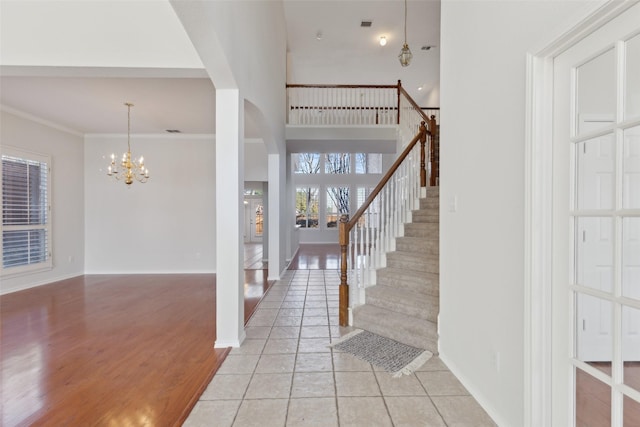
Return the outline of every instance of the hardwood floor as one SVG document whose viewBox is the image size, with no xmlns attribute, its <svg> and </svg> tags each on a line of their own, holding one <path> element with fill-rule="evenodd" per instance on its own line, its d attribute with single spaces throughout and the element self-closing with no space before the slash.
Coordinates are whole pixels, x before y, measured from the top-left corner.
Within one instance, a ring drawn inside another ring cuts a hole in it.
<svg viewBox="0 0 640 427">
<path fill-rule="evenodd" d="M 292 260 L 288 268 L 290 270 L 298 270 L 311 269 L 316 270 L 339 269 L 340 249 L 339 244 L 300 244 L 299 249 L 297 253 Z"/>
<path fill-rule="evenodd" d="M 214 349 L 215 333 L 215 275 L 124 275 L 120 276 L 84 276 L 0 297 L 1 342 L 0 355 L 2 387 L 0 425 L 7 427 L 39 425 L 66 426 L 176 426 L 181 424 L 227 354 L 228 349 Z M 610 426 L 610 390 L 606 385 L 578 370 L 576 399 L 577 427 Z M 289 269 L 337 269 L 339 249 L 337 245 L 302 245 Z M 245 322 L 269 287 L 266 270 L 245 270 Z M 625 398 L 624 427 L 640 426 L 640 403 Z M 640 363 L 626 365 L 625 382 L 636 389 L 640 388 Z"/>
<path fill-rule="evenodd" d="M 262 243 L 244 243 L 244 266 L 245 270 L 261 270 L 267 268 L 267 263 L 263 261 L 263 250 Z"/>
<path fill-rule="evenodd" d="M 576 427 L 611 427 L 611 388 L 580 369 L 576 369 Z M 623 404 L 623 427 L 635 427 L 640 426 L 640 404 L 629 398 L 625 398 Z M 625 384 L 639 390 L 640 380 L 640 362 L 626 362 L 624 369 Z M 610 375 L 611 371 L 610 363 L 591 363 L 598 369 Z"/>
<path fill-rule="evenodd" d="M 83 276 L 7 295 L 0 297 L 1 338 L 2 406 L 1 425 L 6 427 L 36 425 L 73 426 L 172 426 L 181 424 L 228 353 L 229 349 L 214 349 L 215 335 L 215 275 L 157 275 Z M 268 286 L 265 271 L 255 270 L 246 274 L 245 295 L 245 319 L 249 318 Z"/>
</svg>

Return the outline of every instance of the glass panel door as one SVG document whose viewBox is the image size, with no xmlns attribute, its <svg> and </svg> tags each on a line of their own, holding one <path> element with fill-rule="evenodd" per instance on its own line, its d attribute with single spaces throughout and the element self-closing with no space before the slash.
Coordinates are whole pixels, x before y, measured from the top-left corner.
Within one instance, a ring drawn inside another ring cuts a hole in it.
<svg viewBox="0 0 640 427">
<path fill-rule="evenodd" d="M 556 321 L 554 329 L 569 326 L 570 347 L 558 351 L 558 361 L 563 360 L 563 351 L 569 351 L 570 370 L 564 362 L 559 362 L 555 370 L 565 377 L 555 384 L 570 384 L 573 388 L 573 411 L 568 417 L 569 425 L 610 426 L 632 427 L 640 417 L 640 226 L 640 90 L 640 4 L 636 4 L 601 28 L 587 36 L 554 60 L 554 204 L 554 297 L 559 308 L 554 314 L 567 321 Z"/>
</svg>

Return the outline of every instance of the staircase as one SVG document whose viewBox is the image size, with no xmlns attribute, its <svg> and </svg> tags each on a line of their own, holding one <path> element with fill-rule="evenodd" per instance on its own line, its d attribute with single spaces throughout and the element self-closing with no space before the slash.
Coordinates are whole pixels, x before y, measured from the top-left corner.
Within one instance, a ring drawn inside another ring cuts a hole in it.
<svg viewBox="0 0 640 427">
<path fill-rule="evenodd" d="M 412 212 L 412 222 L 404 224 L 404 236 L 396 239 L 396 250 L 386 254 L 387 266 L 376 271 L 377 284 L 366 289 L 366 297 L 365 304 L 353 308 L 353 326 L 416 347 L 426 349 L 437 355 L 437 318 L 439 311 L 439 187 L 427 187 L 427 197 L 420 199 L 420 209 Z"/>
</svg>

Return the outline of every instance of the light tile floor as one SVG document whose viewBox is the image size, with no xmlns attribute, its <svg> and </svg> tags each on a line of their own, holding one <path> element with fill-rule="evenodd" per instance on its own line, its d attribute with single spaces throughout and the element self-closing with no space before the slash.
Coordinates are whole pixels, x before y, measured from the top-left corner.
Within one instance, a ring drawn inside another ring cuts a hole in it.
<svg viewBox="0 0 640 427">
<path fill-rule="evenodd" d="M 336 270 L 292 270 L 274 284 L 257 308 L 246 328 L 247 338 L 241 347 L 232 350 L 195 406 L 184 425 L 188 427 L 305 426 L 329 427 L 334 426 L 471 426 L 475 427 L 496 426 L 491 419 L 438 357 L 434 356 L 413 375 L 394 378 L 389 374 L 348 354 L 328 348 L 330 342 L 351 330 L 338 326 L 338 276 Z"/>
</svg>

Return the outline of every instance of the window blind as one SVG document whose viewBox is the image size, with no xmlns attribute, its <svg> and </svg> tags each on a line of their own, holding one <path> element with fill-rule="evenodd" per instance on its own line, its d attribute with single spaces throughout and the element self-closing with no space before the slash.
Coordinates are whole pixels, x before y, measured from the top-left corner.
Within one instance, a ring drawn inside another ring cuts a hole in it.
<svg viewBox="0 0 640 427">
<path fill-rule="evenodd" d="M 49 193 L 49 168 L 46 162 L 2 154 L 2 270 L 22 266 L 41 265 L 49 260 Z"/>
</svg>

